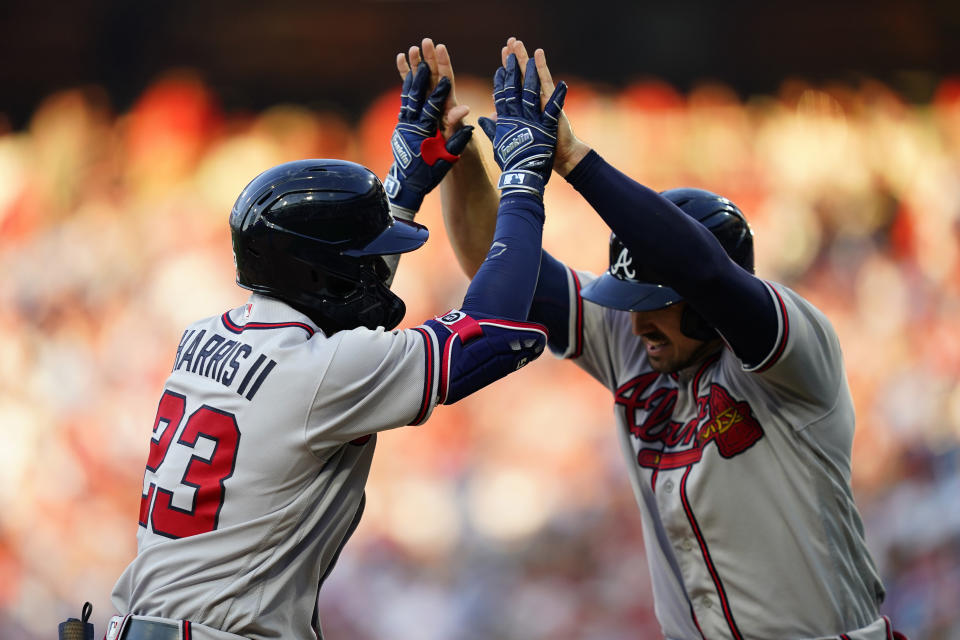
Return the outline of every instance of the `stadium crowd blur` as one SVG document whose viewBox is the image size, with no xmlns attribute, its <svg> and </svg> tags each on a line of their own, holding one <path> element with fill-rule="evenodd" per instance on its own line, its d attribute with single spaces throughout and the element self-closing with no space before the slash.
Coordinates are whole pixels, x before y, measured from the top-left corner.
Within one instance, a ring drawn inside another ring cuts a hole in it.
<svg viewBox="0 0 960 640">
<path fill-rule="evenodd" d="M 193 320 L 241 304 L 247 293 L 235 286 L 226 217 L 238 192 L 259 172 L 279 162 L 308 157 L 340 157 L 364 163 L 383 177 L 391 159 L 388 141 L 399 102 L 392 91 L 362 113 L 319 112 L 284 104 L 255 113 L 225 112 L 200 77 L 180 71 L 159 78 L 128 111 L 116 114 L 107 95 L 96 87 L 61 91 L 42 101 L 23 130 L 0 129 L 0 622 L 0 635 L 9 640 L 50 638 L 59 622 L 91 600 L 99 635 L 112 611 L 108 592 L 135 550 L 136 517 L 148 436 L 182 328 Z M 858 416 L 853 462 L 854 485 L 869 540 L 889 590 L 883 610 L 913 639 L 960 638 L 960 329 L 960 80 L 944 80 L 930 104 L 911 104 L 877 81 L 831 86 L 786 80 L 777 95 L 740 98 L 725 86 L 704 84 L 684 94 L 653 80 L 610 93 L 571 78 L 567 110 L 578 133 L 616 166 L 656 189 L 693 185 L 720 192 L 740 204 L 756 232 L 758 274 L 793 287 L 825 311 L 839 332 Z M 451 407 L 440 407 L 425 426 L 382 435 L 367 492 L 367 513 L 321 594 L 320 613 L 328 637 L 363 640 L 614 639 L 658 637 L 636 509 L 616 440 L 608 393 L 575 367 L 547 356 L 513 377 Z M 458 304 L 466 287 L 444 234 L 436 193 L 417 216 L 433 233 L 425 248 L 403 258 L 394 289 L 407 301 L 406 327 Z M 598 272 L 606 267 L 607 230 L 562 178 L 547 187 L 545 246 L 564 261 Z M 492 113 L 487 81 L 458 77 L 458 96 L 478 115 Z"/>
</svg>

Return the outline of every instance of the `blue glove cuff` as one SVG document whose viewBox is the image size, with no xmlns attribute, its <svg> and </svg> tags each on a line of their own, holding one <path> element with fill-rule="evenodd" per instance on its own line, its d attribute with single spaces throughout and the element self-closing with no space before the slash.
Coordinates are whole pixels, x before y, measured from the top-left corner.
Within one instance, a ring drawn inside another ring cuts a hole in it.
<svg viewBox="0 0 960 640">
<path fill-rule="evenodd" d="M 546 181 L 543 176 L 536 172 L 519 169 L 503 171 L 498 182 L 497 188 L 501 190 L 501 196 L 522 192 L 534 194 L 541 198 L 544 192 Z"/>
<path fill-rule="evenodd" d="M 421 205 L 426 194 L 417 188 L 405 187 L 404 183 L 398 176 L 398 169 L 396 163 L 392 164 L 388 174 L 383 181 L 384 189 L 391 205 L 416 213 Z"/>
</svg>

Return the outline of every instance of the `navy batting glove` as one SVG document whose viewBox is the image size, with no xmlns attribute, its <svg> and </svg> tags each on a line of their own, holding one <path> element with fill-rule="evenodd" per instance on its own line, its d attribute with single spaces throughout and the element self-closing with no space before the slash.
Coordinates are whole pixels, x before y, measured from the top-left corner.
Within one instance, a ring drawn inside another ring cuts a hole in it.
<svg viewBox="0 0 960 640">
<path fill-rule="evenodd" d="M 438 129 L 444 103 L 449 95 L 451 86 L 448 78 L 442 77 L 431 94 L 425 97 L 430 78 L 430 68 L 422 61 L 417 67 L 415 75 L 412 71 L 407 73 L 403 83 L 398 123 L 391 139 L 394 161 L 384 182 L 384 186 L 391 204 L 415 213 L 420 207 L 425 196 L 436 186 L 459 157 L 471 137 L 473 126 L 464 126 L 445 142 Z"/>
<path fill-rule="evenodd" d="M 479 125 L 493 143 L 495 159 L 502 171 L 498 186 L 502 196 L 517 193 L 532 193 L 542 198 L 545 186 L 550 176 L 554 159 L 557 136 L 558 120 L 567 90 L 565 82 L 559 82 L 542 112 L 540 108 L 540 83 L 534 59 L 528 60 L 522 88 L 520 68 L 515 54 L 508 57 L 506 66 L 498 69 L 494 77 L 494 100 L 497 117 L 495 122 L 487 118 L 479 118 Z"/>
</svg>

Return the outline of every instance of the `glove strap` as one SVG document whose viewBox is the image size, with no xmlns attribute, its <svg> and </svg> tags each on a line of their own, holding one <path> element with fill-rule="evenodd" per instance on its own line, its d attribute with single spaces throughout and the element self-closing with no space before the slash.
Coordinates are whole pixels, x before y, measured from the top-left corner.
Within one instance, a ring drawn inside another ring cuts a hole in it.
<svg viewBox="0 0 960 640">
<path fill-rule="evenodd" d="M 501 196 L 516 192 L 521 192 L 532 193 L 542 198 L 545 186 L 545 181 L 541 175 L 535 172 L 516 169 L 502 172 L 498 183 L 497 188 L 501 190 Z"/>
<path fill-rule="evenodd" d="M 423 200 L 423 195 L 418 194 L 412 189 L 404 189 L 404 184 L 397 178 L 398 170 L 396 163 L 394 163 L 383 181 L 384 190 L 387 196 L 389 205 L 410 213 L 411 217 L 418 211 Z"/>
<path fill-rule="evenodd" d="M 395 177 L 396 169 L 395 165 L 392 165 L 388 174 L 383 181 L 383 186 L 386 194 L 391 201 L 397 196 L 401 188 L 401 182 Z"/>
<path fill-rule="evenodd" d="M 420 152 L 425 163 L 433 167 L 438 160 L 444 160 L 453 165 L 460 157 L 451 153 L 446 148 L 446 142 L 441 134 L 438 130 L 435 135 L 424 139 L 421 145 Z"/>
</svg>

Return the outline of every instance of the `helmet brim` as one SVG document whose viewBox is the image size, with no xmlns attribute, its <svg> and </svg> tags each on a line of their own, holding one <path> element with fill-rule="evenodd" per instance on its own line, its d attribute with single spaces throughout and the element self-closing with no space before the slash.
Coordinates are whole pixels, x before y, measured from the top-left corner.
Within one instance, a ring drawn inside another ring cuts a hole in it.
<svg viewBox="0 0 960 640">
<path fill-rule="evenodd" d="M 632 282 L 619 279 L 607 272 L 589 283 L 581 289 L 581 298 L 605 307 L 627 311 L 650 311 L 664 308 L 682 300 L 681 296 L 671 288 L 662 285 Z"/>
<path fill-rule="evenodd" d="M 429 234 L 427 227 L 418 223 L 394 217 L 392 224 L 362 248 L 343 251 L 343 255 L 354 256 L 377 255 L 387 255 L 405 253 L 419 248 L 427 241 Z"/>
</svg>

